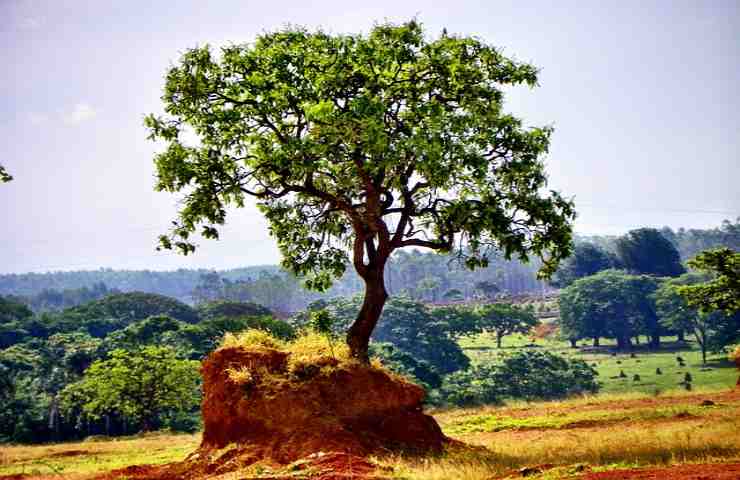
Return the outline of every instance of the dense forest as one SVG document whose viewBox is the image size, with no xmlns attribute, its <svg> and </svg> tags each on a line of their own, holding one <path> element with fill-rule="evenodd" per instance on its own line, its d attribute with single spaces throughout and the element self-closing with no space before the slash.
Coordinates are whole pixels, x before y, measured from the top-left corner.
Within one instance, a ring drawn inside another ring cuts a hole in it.
<svg viewBox="0 0 740 480">
<path fill-rule="evenodd" d="M 354 294 L 361 291 L 362 281 L 354 272 L 349 271 L 324 294 L 306 290 L 299 279 L 274 265 L 262 265 L 220 271 L 179 269 L 174 271 L 134 271 L 103 269 L 98 270 L 0 275 L 0 295 L 10 295 L 16 297 L 35 311 L 59 310 L 104 297 L 109 293 L 135 291 L 155 293 L 172 297 L 189 304 L 194 304 L 221 299 L 234 301 L 259 303 L 278 313 L 287 314 L 301 310 L 313 301 Z M 392 257 L 386 269 L 386 286 L 391 295 L 405 294 L 411 298 L 438 303 L 489 296 L 491 289 L 511 295 L 546 292 L 553 287 L 535 278 L 539 264 L 494 258 L 486 268 L 470 271 L 452 257 L 433 253 L 412 250 L 399 252 Z M 674 245 L 684 262 L 703 250 L 720 246 L 740 251 L 740 218 L 734 222 L 726 221 L 719 227 L 708 229 L 661 229 L 660 233 Z M 616 236 L 583 236 L 576 238 L 576 243 L 590 243 L 616 254 Z"/>
</svg>

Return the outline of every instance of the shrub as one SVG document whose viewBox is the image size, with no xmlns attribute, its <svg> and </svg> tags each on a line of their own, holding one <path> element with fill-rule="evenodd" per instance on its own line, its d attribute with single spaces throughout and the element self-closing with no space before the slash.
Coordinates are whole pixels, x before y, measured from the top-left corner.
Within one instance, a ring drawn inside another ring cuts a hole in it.
<svg viewBox="0 0 740 480">
<path fill-rule="evenodd" d="M 432 365 L 425 361 L 417 358 L 389 343 L 371 343 L 370 348 L 370 354 L 371 358 L 378 359 L 382 365 L 395 373 L 404 376 L 428 389 L 433 388 L 439 388 L 442 384 L 442 379 L 439 373 Z"/>
<path fill-rule="evenodd" d="M 496 382 L 495 367 L 491 365 L 485 365 L 470 368 L 466 370 L 455 372 L 444 377 L 442 384 L 438 390 L 430 392 L 429 402 L 438 405 L 470 406 L 488 404 L 497 404 L 501 402 L 502 392 L 501 386 Z"/>
<path fill-rule="evenodd" d="M 498 365 L 482 365 L 453 373 L 444 377 L 441 387 L 435 391 L 430 392 L 430 402 L 439 405 L 448 405 L 467 406 L 500 403 L 504 398 L 534 400 L 562 398 L 583 393 L 594 393 L 599 389 L 596 380 L 597 372 L 584 361 L 577 359 L 569 359 L 547 352 L 532 350 L 523 350 L 508 356 Z"/>
<path fill-rule="evenodd" d="M 498 385 L 503 396 L 530 400 L 563 398 L 572 395 L 584 393 L 594 393 L 598 391 L 598 384 L 596 380 L 598 372 L 581 359 L 569 359 L 545 351 L 529 350 L 523 350 L 506 357 L 501 365 L 496 367 L 493 376 L 493 382 Z"/>
</svg>

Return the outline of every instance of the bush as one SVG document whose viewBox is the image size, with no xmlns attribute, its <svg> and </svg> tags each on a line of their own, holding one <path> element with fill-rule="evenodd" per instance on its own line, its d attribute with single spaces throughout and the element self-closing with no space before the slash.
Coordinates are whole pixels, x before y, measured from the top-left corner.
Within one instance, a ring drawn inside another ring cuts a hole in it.
<svg viewBox="0 0 740 480">
<path fill-rule="evenodd" d="M 406 352 L 395 347 L 389 343 L 371 343 L 369 352 L 371 357 L 378 358 L 383 366 L 396 373 L 404 376 L 426 388 L 428 390 L 431 388 L 439 388 L 442 384 L 442 379 L 438 371 L 426 361 L 416 358 Z"/>
<path fill-rule="evenodd" d="M 530 400 L 563 398 L 572 395 L 584 393 L 595 393 L 599 389 L 596 381 L 597 371 L 582 360 L 576 359 L 568 359 L 548 352 L 532 350 L 523 350 L 508 356 L 501 365 L 496 368 L 494 375 L 494 382 L 500 385 L 503 396 Z"/>
<path fill-rule="evenodd" d="M 598 391 L 597 372 L 584 361 L 577 359 L 569 359 L 547 352 L 532 350 L 523 350 L 508 356 L 499 365 L 484 365 L 453 373 L 444 377 L 442 385 L 438 390 L 430 393 L 430 402 L 439 405 L 450 405 L 465 406 L 500 403 L 503 398 L 534 400 L 542 400 L 562 398 L 583 393 L 594 393 Z"/>
<path fill-rule="evenodd" d="M 503 393 L 500 385 L 495 380 L 495 366 L 487 365 L 471 368 L 461 371 L 455 372 L 444 377 L 441 387 L 429 393 L 429 402 L 436 405 L 473 406 L 487 404 L 499 404 Z"/>
</svg>

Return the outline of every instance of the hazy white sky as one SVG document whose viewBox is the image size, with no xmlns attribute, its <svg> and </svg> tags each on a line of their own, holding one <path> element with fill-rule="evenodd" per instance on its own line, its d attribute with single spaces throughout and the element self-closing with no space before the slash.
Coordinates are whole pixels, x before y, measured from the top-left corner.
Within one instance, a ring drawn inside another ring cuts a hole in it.
<svg viewBox="0 0 740 480">
<path fill-rule="evenodd" d="M 0 186 L 0 273 L 108 267 L 162 269 L 185 267 L 223 268 L 278 262 L 279 255 L 264 222 L 253 207 L 232 213 L 220 242 L 205 241 L 193 257 L 154 252 L 157 235 L 165 231 L 176 210 L 173 196 L 153 192 L 153 144 L 147 141 L 142 121 L 145 114 L 159 111 L 164 72 L 187 47 L 249 41 L 258 33 L 291 23 L 339 32 L 367 31 L 375 21 L 403 21 L 416 16 L 434 36 L 445 27 L 451 32 L 476 36 L 542 68 L 540 89 L 517 89 L 509 95 L 508 107 L 532 125 L 553 124 L 556 130 L 547 163 L 552 186 L 575 199 L 579 213 L 577 232 L 616 234 L 639 226 L 706 227 L 719 225 L 722 219 L 740 216 L 740 13 L 738 1 L 600 1 L 596 2 L 410 1 L 179 1 L 175 2 L 80 0 L 0 0 L 0 160 L 16 179 Z"/>
</svg>

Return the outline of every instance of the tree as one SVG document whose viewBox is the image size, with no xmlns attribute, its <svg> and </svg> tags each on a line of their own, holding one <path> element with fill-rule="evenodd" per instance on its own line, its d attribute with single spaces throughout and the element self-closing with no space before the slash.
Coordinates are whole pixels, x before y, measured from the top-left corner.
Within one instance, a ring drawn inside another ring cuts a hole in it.
<svg viewBox="0 0 740 480">
<path fill-rule="evenodd" d="M 573 255 L 564 261 L 556 272 L 553 278 L 552 284 L 558 287 L 566 287 L 579 278 L 582 278 L 616 266 L 617 260 L 612 254 L 594 244 L 586 242 L 580 242 L 575 244 Z"/>
<path fill-rule="evenodd" d="M 655 293 L 656 308 L 662 324 L 673 331 L 687 331 L 692 333 L 701 350 L 703 363 L 706 364 L 706 355 L 713 327 L 722 315 L 717 312 L 703 313 L 689 306 L 678 292 L 681 286 L 694 285 L 705 280 L 702 275 L 689 273 L 676 278 L 663 282 Z"/>
<path fill-rule="evenodd" d="M 163 99 L 166 115 L 146 117 L 151 139 L 167 142 L 167 148 L 156 156 L 157 190 L 183 194 L 182 205 L 170 234 L 160 236 L 160 247 L 188 254 L 196 249 L 191 235 L 199 232 L 204 238 L 217 238 L 229 207 L 242 207 L 248 197 L 255 197 L 283 256 L 282 266 L 304 277 L 308 288 L 328 289 L 332 278 L 342 275 L 350 258 L 365 287 L 363 306 L 346 334 L 352 356 L 368 362 L 368 343 L 388 297 L 384 283 L 385 266 L 392 252 L 409 246 L 448 252 L 455 250 L 470 268 L 485 266 L 491 253 L 498 251 L 526 259 L 533 254 L 543 259 L 542 275 L 549 275 L 571 250 L 573 203 L 553 191 L 545 192 L 547 181 L 541 157 L 548 151 L 551 128 L 524 128 L 522 121 L 503 111 L 503 89 L 517 84 L 537 85 L 537 68 L 505 57 L 500 51 L 474 38 L 446 35 L 428 41 L 418 21 L 400 25 L 378 24 L 366 35 L 334 35 L 295 28 L 259 35 L 254 44 L 227 46 L 216 56 L 208 46 L 189 50 L 167 73 Z M 198 136 L 197 144 L 187 144 L 182 135 L 187 129 Z"/>
<path fill-rule="evenodd" d="M 515 305 L 500 303 L 480 306 L 476 311 L 478 319 L 479 327 L 482 331 L 490 331 L 495 332 L 496 336 L 497 348 L 501 348 L 503 337 L 514 333 L 521 333 L 526 334 L 535 326 L 539 323 L 537 318 L 531 309 L 519 307 Z"/>
<path fill-rule="evenodd" d="M 500 293 L 500 289 L 497 284 L 489 280 L 482 280 L 475 283 L 474 287 L 476 291 L 481 293 L 486 298 L 490 300 L 494 298 L 496 294 Z"/>
<path fill-rule="evenodd" d="M 549 352 L 532 350 L 527 349 L 519 351 L 505 358 L 501 365 L 496 368 L 493 378 L 494 384 L 498 384 L 502 395 L 512 398 L 520 398 L 528 400 L 561 398 L 576 394 L 597 392 L 599 387 L 596 381 L 597 372 L 582 359 L 568 359 Z"/>
<path fill-rule="evenodd" d="M 681 286 L 678 291 L 686 300 L 689 305 L 696 308 L 705 313 L 720 310 L 729 315 L 740 313 L 740 254 L 727 248 L 721 248 L 703 252 L 689 262 L 689 266 L 700 271 L 713 275 L 714 278 L 706 282 L 694 285 Z"/>
<path fill-rule="evenodd" d="M 175 319 L 189 323 L 195 323 L 199 320 L 198 315 L 193 308 L 179 301 L 162 295 L 140 292 L 129 292 L 110 295 L 102 299 L 69 309 L 65 311 L 80 316 L 85 319 L 106 318 L 116 319 L 124 323 L 117 328 L 120 328 L 128 323 L 157 315 L 167 315 Z"/>
<path fill-rule="evenodd" d="M 600 337 L 615 338 L 619 350 L 631 348 L 631 338 L 643 333 L 648 334 L 651 338 L 651 345 L 656 348 L 659 344 L 659 338 L 664 332 L 658 321 L 653 298 L 658 282 L 655 278 L 647 275 L 631 275 L 615 270 L 606 270 L 594 275 L 578 279 L 561 292 L 559 299 L 561 333 L 567 338 L 574 340 L 585 338 L 593 338 L 596 346 Z"/>
<path fill-rule="evenodd" d="M 4 183 L 13 180 L 13 178 L 7 171 L 3 165 L 0 165 L 0 182 Z"/>
<path fill-rule="evenodd" d="M 84 413 L 88 418 L 97 419 L 107 415 L 114 414 L 139 421 L 144 431 L 152 430 L 165 413 L 189 411 L 198 405 L 198 362 L 179 359 L 175 351 L 168 347 L 148 346 L 132 353 L 121 349 L 112 350 L 107 360 L 96 361 L 87 369 L 82 380 L 66 387 L 62 393 L 64 409 L 70 411 L 80 404 Z"/>
<path fill-rule="evenodd" d="M 657 230 L 653 228 L 640 228 L 629 232 L 625 235 L 617 239 L 615 244 L 618 258 L 624 268 L 635 274 L 646 274 L 660 276 L 678 276 L 686 271 L 681 263 L 680 255 L 675 246 L 669 241 Z"/>
</svg>

